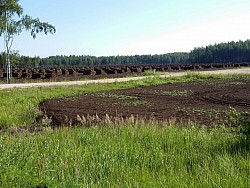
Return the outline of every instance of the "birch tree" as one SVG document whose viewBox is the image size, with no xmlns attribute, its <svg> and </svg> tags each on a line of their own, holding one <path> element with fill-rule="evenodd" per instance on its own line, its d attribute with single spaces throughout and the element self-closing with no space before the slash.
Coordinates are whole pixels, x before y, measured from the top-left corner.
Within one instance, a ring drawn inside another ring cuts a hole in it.
<svg viewBox="0 0 250 188">
<path fill-rule="evenodd" d="M 15 36 L 19 35 L 22 31 L 27 30 L 25 31 L 30 31 L 31 36 L 35 39 L 37 34 L 42 32 L 46 34 L 46 35 L 49 33 L 54 34 L 56 31 L 55 27 L 46 22 L 41 22 L 38 18 L 34 19 L 31 16 L 27 15 L 23 15 L 23 9 L 19 3 L 18 4 L 19 0 L 0 0 L 0 36 L 4 35 L 4 44 L 6 56 L 7 82 L 8 83 L 10 83 L 11 73 L 10 51 L 14 40 Z M 14 19 L 14 17 L 18 17 L 18 20 Z"/>
</svg>

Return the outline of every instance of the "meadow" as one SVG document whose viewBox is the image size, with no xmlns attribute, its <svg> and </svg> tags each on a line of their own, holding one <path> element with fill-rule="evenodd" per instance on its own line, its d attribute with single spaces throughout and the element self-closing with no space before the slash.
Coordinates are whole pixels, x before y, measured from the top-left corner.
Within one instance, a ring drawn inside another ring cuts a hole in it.
<svg viewBox="0 0 250 188">
<path fill-rule="evenodd" d="M 203 75 L 190 73 L 186 76 L 180 77 L 161 78 L 157 76 L 143 80 L 123 83 L 99 84 L 80 86 L 50 87 L 26 89 L 0 90 L 0 187 L 250 187 L 250 156 L 249 121 L 244 119 L 236 113 L 231 115 L 232 127 L 227 127 L 220 125 L 214 128 L 200 127 L 191 122 L 185 125 L 170 121 L 161 126 L 155 122 L 147 123 L 139 122 L 133 123 L 127 122 L 122 124 L 112 125 L 106 124 L 89 127 L 63 127 L 56 129 L 45 127 L 41 131 L 33 132 L 26 129 L 27 126 L 34 124 L 35 117 L 39 114 L 38 104 L 44 100 L 57 97 L 64 98 L 64 97 L 81 95 L 85 93 L 153 85 L 166 83 L 187 82 L 197 80 L 203 81 L 210 78 L 223 79 L 229 79 L 239 78 L 250 79 L 250 75 Z M 35 124 L 39 127 L 43 125 Z"/>
</svg>

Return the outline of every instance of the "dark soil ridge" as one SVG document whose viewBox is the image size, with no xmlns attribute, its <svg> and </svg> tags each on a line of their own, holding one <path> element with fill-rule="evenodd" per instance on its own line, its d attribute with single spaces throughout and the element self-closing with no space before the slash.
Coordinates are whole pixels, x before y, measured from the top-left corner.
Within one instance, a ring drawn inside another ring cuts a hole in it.
<svg viewBox="0 0 250 188">
<path fill-rule="evenodd" d="M 228 122 L 228 110 L 235 109 L 249 119 L 250 105 L 250 79 L 210 79 L 205 81 L 198 81 L 186 83 L 165 84 L 161 85 L 135 88 L 120 90 L 108 91 L 92 94 L 86 94 L 82 96 L 60 99 L 52 99 L 44 101 L 40 104 L 40 108 L 42 115 L 39 119 L 46 117 L 52 126 L 73 126 L 78 124 L 89 125 L 109 121 L 114 123 L 117 121 L 125 121 L 132 118 L 144 121 L 154 121 L 165 122 L 173 119 L 177 122 L 195 122 L 200 125 L 212 126 L 218 124 Z"/>
<path fill-rule="evenodd" d="M 135 74 L 140 74 L 146 71 L 151 70 L 151 71 L 155 70 L 161 72 L 184 71 L 190 70 L 194 71 L 199 70 L 211 70 L 228 69 L 238 67 L 249 67 L 250 63 L 245 62 L 243 63 L 222 63 L 200 64 L 155 64 L 125 65 L 117 65 L 95 66 L 91 66 L 69 67 L 61 67 L 39 68 L 15 68 L 11 70 L 12 80 L 10 80 L 14 83 L 19 83 L 32 81 L 36 80 L 40 82 L 47 81 L 61 81 L 68 80 L 91 79 L 95 79 L 107 77 L 110 78 L 123 77 Z M 6 69 L 0 68 L 0 81 L 5 81 L 7 77 Z"/>
</svg>

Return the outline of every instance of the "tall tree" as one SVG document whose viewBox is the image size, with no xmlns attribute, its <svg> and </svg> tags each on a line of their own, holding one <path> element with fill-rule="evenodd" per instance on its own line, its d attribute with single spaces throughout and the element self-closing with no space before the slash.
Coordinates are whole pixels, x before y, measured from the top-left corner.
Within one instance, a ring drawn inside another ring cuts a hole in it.
<svg viewBox="0 0 250 188">
<path fill-rule="evenodd" d="M 56 32 L 56 31 L 55 27 L 46 22 L 41 22 L 38 18 L 34 19 L 31 17 L 27 15 L 22 15 L 23 13 L 23 8 L 18 4 L 19 0 L 0 0 L 0 36 L 4 35 L 4 42 L 6 57 L 7 79 L 7 83 L 10 83 L 11 73 L 10 51 L 13 41 L 14 37 L 18 35 L 24 30 L 32 31 L 31 32 L 31 36 L 35 39 L 37 34 L 43 32 L 46 34 L 50 33 L 52 34 Z M 20 20 L 15 20 L 13 16 L 17 16 Z"/>
</svg>

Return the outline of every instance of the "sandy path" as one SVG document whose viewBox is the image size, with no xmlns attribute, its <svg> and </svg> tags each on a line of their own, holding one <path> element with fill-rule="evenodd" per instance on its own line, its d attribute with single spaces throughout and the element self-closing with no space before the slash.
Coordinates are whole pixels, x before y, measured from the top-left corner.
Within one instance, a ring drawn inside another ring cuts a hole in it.
<svg viewBox="0 0 250 188">
<path fill-rule="evenodd" d="M 108 79 L 94 80 L 78 81 L 58 82 L 52 82 L 32 83 L 12 84 L 0 84 L 0 90 L 6 89 L 17 88 L 22 88 L 39 87 L 58 86 L 63 86 L 78 85 L 82 85 L 96 83 L 107 83 L 122 82 L 136 80 L 140 80 L 146 78 L 145 76 L 141 77 L 136 77 L 120 78 Z M 221 70 L 201 71 L 195 71 L 196 73 L 207 74 L 250 74 L 250 68 L 241 68 L 239 69 L 227 69 Z M 160 76 L 162 77 L 181 76 L 183 76 L 187 74 L 187 72 L 167 72 Z"/>
</svg>

